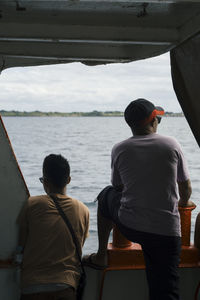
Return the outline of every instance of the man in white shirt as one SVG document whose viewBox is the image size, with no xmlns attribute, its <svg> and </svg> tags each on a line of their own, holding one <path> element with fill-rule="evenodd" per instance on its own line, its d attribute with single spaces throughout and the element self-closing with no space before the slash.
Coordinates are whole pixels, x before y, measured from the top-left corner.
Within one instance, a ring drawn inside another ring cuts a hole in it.
<svg viewBox="0 0 200 300">
<path fill-rule="evenodd" d="M 156 133 L 158 124 L 160 123 L 164 110 L 160 107 L 156 107 L 150 101 L 143 99 L 138 99 L 131 102 L 126 109 L 124 114 L 126 122 L 130 126 L 133 136 L 115 145 L 112 150 L 112 177 L 111 181 L 115 191 L 121 191 L 121 195 L 116 197 L 112 196 L 113 192 L 110 188 L 99 194 L 98 221 L 99 245 L 98 253 L 87 258 L 86 262 L 98 266 L 102 266 L 106 264 L 107 260 L 106 251 L 109 234 L 112 227 L 112 222 L 116 224 L 119 229 L 126 238 L 134 242 L 141 244 L 146 264 L 146 272 L 149 288 L 149 300 L 179 300 L 179 281 L 178 268 L 181 246 L 180 218 L 178 210 L 178 205 L 183 206 L 188 206 L 194 204 L 189 200 L 191 193 L 191 186 L 185 160 L 181 150 L 180 146 L 174 138 L 162 136 Z M 178 201 L 177 184 L 180 200 Z"/>
</svg>

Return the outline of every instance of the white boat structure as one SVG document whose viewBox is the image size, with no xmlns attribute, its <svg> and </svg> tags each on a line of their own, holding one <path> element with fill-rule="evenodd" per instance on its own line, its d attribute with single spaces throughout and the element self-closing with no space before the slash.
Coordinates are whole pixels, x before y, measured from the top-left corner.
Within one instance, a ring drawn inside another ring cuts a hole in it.
<svg viewBox="0 0 200 300">
<path fill-rule="evenodd" d="M 171 55 L 172 78 L 176 94 L 185 115 L 197 141 L 200 146 L 200 87 L 199 83 L 200 73 L 200 0 L 194 0 L 83 0 L 54 0 L 50 1 L 44 0 L 39 1 L 29 0 L 0 0 L 0 70 L 13 67 L 24 66 L 32 66 L 76 62 L 80 62 L 91 65 L 114 63 L 126 63 L 155 56 L 170 51 Z M 0 300 L 19 300 L 19 289 L 14 277 L 16 269 L 11 262 L 11 257 L 16 245 L 17 228 L 16 223 L 17 214 L 29 194 L 18 166 L 2 121 L 0 125 L 0 188 L 1 192 L 0 207 L 0 232 L 1 236 L 0 257 Z M 140 246 L 126 242 L 115 231 L 113 243 L 108 246 L 109 266 L 104 272 L 87 269 L 88 278 L 84 296 L 84 300 L 127 300 L 131 298 L 137 300 L 148 300 L 148 293 L 145 272 L 145 267 Z M 183 242 L 180 266 L 181 282 L 181 300 L 200 300 L 200 251 L 190 244 L 190 229 L 191 209 L 181 210 Z"/>
</svg>

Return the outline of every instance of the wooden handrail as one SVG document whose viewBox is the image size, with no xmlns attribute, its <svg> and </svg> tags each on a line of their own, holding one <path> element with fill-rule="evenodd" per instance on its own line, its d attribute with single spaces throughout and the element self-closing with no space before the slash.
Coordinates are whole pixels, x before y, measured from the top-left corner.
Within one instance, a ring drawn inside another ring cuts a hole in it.
<svg viewBox="0 0 200 300">
<path fill-rule="evenodd" d="M 184 246 L 190 246 L 190 242 L 191 222 L 191 212 L 196 208 L 195 204 L 194 206 L 188 207 L 179 207 L 179 210 L 181 222 L 181 226 L 182 244 Z M 119 248 L 125 248 L 130 247 L 132 246 L 132 242 L 126 239 L 120 232 L 117 228 L 117 226 L 114 226 L 113 233 L 113 241 L 112 243 L 114 247 Z"/>
</svg>

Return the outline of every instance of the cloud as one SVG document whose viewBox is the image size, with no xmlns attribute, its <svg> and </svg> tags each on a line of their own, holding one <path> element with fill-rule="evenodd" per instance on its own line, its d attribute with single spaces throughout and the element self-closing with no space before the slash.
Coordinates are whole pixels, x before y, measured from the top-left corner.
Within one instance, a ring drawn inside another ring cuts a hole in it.
<svg viewBox="0 0 200 300">
<path fill-rule="evenodd" d="M 23 110 L 30 111 L 34 110 L 49 111 L 64 111 L 68 112 L 73 111 L 112 110 L 123 110 L 130 101 L 139 97 L 143 97 L 153 101 L 155 104 L 163 106 L 167 111 L 179 111 L 181 110 L 172 88 L 170 71 L 169 58 L 168 54 L 150 59 L 124 64 L 115 64 L 90 67 L 79 63 L 75 63 L 63 65 L 44 66 L 36 67 L 16 68 L 5 70 L 0 77 L 0 84 L 1 94 L 0 109 L 11 110 Z"/>
</svg>

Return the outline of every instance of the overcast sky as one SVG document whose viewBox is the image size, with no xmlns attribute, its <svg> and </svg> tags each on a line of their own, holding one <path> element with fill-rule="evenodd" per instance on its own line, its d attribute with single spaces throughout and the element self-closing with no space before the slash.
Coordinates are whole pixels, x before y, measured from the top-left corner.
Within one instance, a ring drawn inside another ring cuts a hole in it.
<svg viewBox="0 0 200 300">
<path fill-rule="evenodd" d="M 126 64 L 117 64 L 89 67 L 79 63 L 66 64 L 49 66 L 34 67 L 16 68 L 6 69 L 0 76 L 0 88 L 1 92 L 0 109 L 9 110 L 32 111 L 36 110 L 45 111 L 56 111 L 63 112 L 100 110 L 98 111 L 117 110 L 123 111 L 129 102 L 137 98 L 146 98 L 158 105 L 163 106 L 166 111 L 179 112 L 181 109 L 174 93 L 171 81 L 169 55 L 166 54 L 158 57 Z"/>
</svg>

